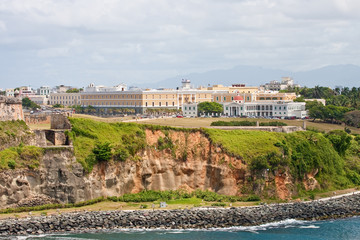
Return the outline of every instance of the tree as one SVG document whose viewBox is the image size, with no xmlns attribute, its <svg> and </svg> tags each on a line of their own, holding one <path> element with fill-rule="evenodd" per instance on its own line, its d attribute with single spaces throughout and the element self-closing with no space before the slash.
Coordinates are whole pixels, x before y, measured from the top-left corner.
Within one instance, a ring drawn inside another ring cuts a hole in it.
<svg viewBox="0 0 360 240">
<path fill-rule="evenodd" d="M 323 119 L 324 117 L 323 112 L 324 114 L 324 108 L 325 108 L 323 104 L 319 102 L 315 101 L 308 101 L 306 104 L 306 108 L 309 112 L 309 117 L 314 119 L 312 120 L 315 121 L 315 119 Z"/>
<path fill-rule="evenodd" d="M 108 142 L 103 143 L 97 142 L 93 150 L 92 151 L 94 155 L 96 160 L 100 162 L 101 161 L 108 161 L 111 159 L 112 155 L 112 147 L 110 143 Z"/>
<path fill-rule="evenodd" d="M 359 129 L 360 125 L 360 111 L 358 110 L 354 110 L 356 111 L 351 111 L 344 114 L 344 120 L 346 124 L 351 126 L 358 127 Z"/>
<path fill-rule="evenodd" d="M 209 114 L 221 114 L 223 111 L 223 106 L 221 104 L 214 102 L 203 102 L 198 104 L 198 112 L 200 113 L 204 113 L 208 115 Z"/>
<path fill-rule="evenodd" d="M 68 93 L 79 93 L 80 91 L 81 90 L 76 88 L 73 88 L 69 89 L 65 92 Z"/>
<path fill-rule="evenodd" d="M 330 141 L 332 144 L 334 148 L 339 154 L 339 155 L 344 156 L 346 151 L 350 146 L 352 137 L 344 131 L 342 130 L 335 130 L 331 131 L 325 135 Z"/>
<path fill-rule="evenodd" d="M 64 106 L 60 104 L 54 104 L 53 107 L 56 108 L 64 108 Z"/>
<path fill-rule="evenodd" d="M 32 101 L 27 97 L 26 97 L 22 99 L 22 106 L 26 108 L 36 110 L 38 108 L 40 108 L 40 106 Z"/>
</svg>

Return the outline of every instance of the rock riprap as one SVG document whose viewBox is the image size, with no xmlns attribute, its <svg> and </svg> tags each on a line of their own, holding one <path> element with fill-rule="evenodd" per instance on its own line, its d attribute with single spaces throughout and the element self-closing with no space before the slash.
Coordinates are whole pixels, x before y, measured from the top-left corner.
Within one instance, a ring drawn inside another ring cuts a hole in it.
<svg viewBox="0 0 360 240">
<path fill-rule="evenodd" d="M 8 219 L 0 221 L 0 235 L 20 235 L 49 233 L 74 231 L 72 232 L 100 229 L 131 228 L 151 228 L 174 229 L 199 228 L 221 228 L 235 226 L 243 226 L 256 225 L 288 219 L 296 219 L 309 220 L 331 218 L 337 218 L 358 215 L 360 212 L 360 194 L 354 194 L 337 198 L 307 202 L 290 203 L 282 204 L 261 205 L 252 207 L 228 208 L 218 208 L 178 210 L 164 210 L 114 211 L 102 211 L 70 213 L 39 217 L 31 217 L 20 219 Z"/>
</svg>

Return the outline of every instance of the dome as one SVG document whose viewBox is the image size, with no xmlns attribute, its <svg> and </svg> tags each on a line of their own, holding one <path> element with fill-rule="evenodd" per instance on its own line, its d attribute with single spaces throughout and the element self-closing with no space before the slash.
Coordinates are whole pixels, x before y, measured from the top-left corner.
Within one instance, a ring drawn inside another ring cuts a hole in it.
<svg viewBox="0 0 360 240">
<path fill-rule="evenodd" d="M 234 99 L 236 101 L 242 101 L 243 99 L 243 97 L 239 96 L 235 96 Z"/>
</svg>

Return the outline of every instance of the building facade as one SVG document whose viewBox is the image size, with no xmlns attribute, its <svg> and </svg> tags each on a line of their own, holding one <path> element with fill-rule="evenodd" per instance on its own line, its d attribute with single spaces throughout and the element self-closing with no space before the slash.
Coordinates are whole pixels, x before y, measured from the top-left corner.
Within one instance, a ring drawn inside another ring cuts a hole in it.
<svg viewBox="0 0 360 240">
<path fill-rule="evenodd" d="M 80 93 L 50 93 L 49 101 L 51 106 L 52 105 L 59 104 L 65 106 L 70 106 L 81 105 L 81 97 Z"/>
<path fill-rule="evenodd" d="M 307 112 L 305 109 L 305 102 L 274 101 L 260 101 L 258 102 L 251 102 L 237 103 L 239 102 L 225 103 L 223 104 L 224 110 L 224 115 L 231 117 L 239 117 L 243 116 L 250 117 L 266 117 L 289 118 L 293 117 L 298 118 L 303 118 L 307 116 Z"/>
<path fill-rule="evenodd" d="M 260 86 L 261 89 L 264 90 L 276 91 L 285 90 L 289 88 L 300 87 L 300 85 L 296 84 L 294 84 L 294 80 L 290 77 L 282 77 L 282 78 L 281 82 L 275 80 L 271 81 L 270 82 Z"/>
</svg>

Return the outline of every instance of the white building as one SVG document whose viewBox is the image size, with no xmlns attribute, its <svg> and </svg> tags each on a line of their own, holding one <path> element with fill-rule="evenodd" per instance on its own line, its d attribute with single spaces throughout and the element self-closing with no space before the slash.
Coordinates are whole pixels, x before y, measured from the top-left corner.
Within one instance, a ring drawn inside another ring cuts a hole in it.
<svg viewBox="0 0 360 240">
<path fill-rule="evenodd" d="M 41 86 L 41 87 L 37 89 L 37 95 L 46 95 L 46 96 L 50 94 L 51 90 L 52 89 L 48 86 Z"/>
<path fill-rule="evenodd" d="M 184 105 L 183 103 L 183 108 L 182 113 L 183 111 L 183 116 L 190 117 L 197 117 L 198 113 L 198 109 L 197 105 L 199 104 L 195 103 L 185 103 Z"/>
<path fill-rule="evenodd" d="M 275 80 L 271 81 L 270 82 L 260 86 L 260 89 L 265 90 L 276 91 L 285 90 L 289 88 L 289 87 L 293 88 L 294 87 L 300 87 L 300 85 L 296 84 L 294 84 L 294 80 L 290 77 L 282 77 L 282 81 L 280 82 Z"/>
<path fill-rule="evenodd" d="M 5 96 L 8 97 L 14 97 L 15 92 L 13 88 L 9 89 L 6 89 L 5 92 Z"/>
<path fill-rule="evenodd" d="M 228 116 L 239 117 L 244 116 L 265 117 L 291 118 L 293 117 L 298 118 L 303 118 L 307 116 L 307 112 L 305 109 L 305 102 L 277 101 L 263 101 L 261 102 L 237 102 L 225 103 L 223 104 L 224 108 L 224 115 Z"/>
<path fill-rule="evenodd" d="M 112 87 L 108 87 L 101 85 L 95 86 L 95 84 L 93 83 L 89 84 L 85 89 L 84 92 L 88 93 L 95 92 L 114 92 L 123 91 L 127 91 L 127 85 L 123 83 L 120 84 Z"/>
</svg>

